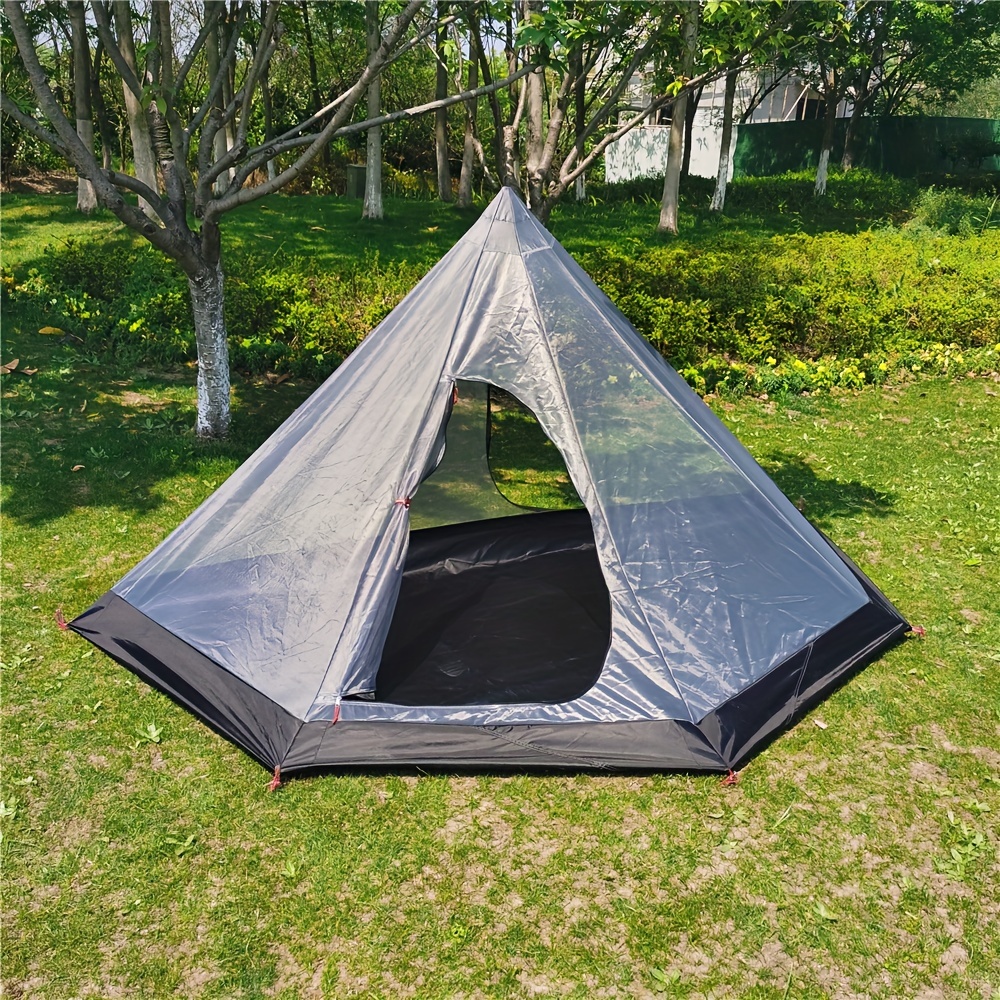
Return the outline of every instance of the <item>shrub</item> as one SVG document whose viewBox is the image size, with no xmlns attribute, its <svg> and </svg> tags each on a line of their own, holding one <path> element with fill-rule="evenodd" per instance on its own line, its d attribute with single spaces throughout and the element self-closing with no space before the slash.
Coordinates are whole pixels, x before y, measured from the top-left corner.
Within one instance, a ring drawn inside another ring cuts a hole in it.
<svg viewBox="0 0 1000 1000">
<path fill-rule="evenodd" d="M 321 272 L 302 259 L 282 261 L 236 252 L 226 260 L 226 319 L 233 368 L 252 374 L 278 370 L 316 378 L 326 377 L 422 276 L 422 270 L 406 263 L 385 265 L 372 254 L 345 273 Z M 195 338 L 186 278 L 153 249 L 127 239 L 117 240 L 76 240 L 47 250 L 39 266 L 18 280 L 4 281 L 5 293 L 30 297 L 45 304 L 53 323 L 80 339 L 88 351 L 110 353 L 121 363 L 178 363 L 195 358 Z"/>
<path fill-rule="evenodd" d="M 581 259 L 587 270 L 650 342 L 701 392 L 797 392 L 836 387 L 848 388 L 931 371 L 988 370 L 998 362 L 994 346 L 1000 342 L 1000 228 L 957 225 L 987 204 L 957 192 L 931 190 L 917 199 L 923 221 L 853 233 L 794 234 L 763 237 L 725 228 L 709 230 L 699 242 L 605 244 Z M 329 373 L 423 276 L 423 266 L 384 262 L 375 254 L 342 272 L 329 272 L 304 259 L 283 259 L 238 249 L 226 258 L 226 316 L 233 368 L 251 374 L 277 370 L 318 379 Z M 124 238 L 73 241 L 48 250 L 34 271 L 3 279 L 3 295 L 26 296 L 43 306 L 49 323 L 69 330 L 92 352 L 109 352 L 120 363 L 174 363 L 194 358 L 195 342 L 185 277 L 151 248 Z M 768 186 L 763 180 L 744 187 L 750 199 L 801 183 L 786 177 Z M 882 190 L 886 209 L 903 199 L 903 183 L 892 179 Z M 859 175 L 857 191 L 870 189 L 872 179 Z"/>
<path fill-rule="evenodd" d="M 655 247 L 630 257 L 614 250 L 592 252 L 583 263 L 628 318 L 677 366 L 684 367 L 713 354 L 749 363 L 760 363 L 770 356 L 814 359 L 826 356 L 857 358 L 877 350 L 905 351 L 930 343 L 955 343 L 966 349 L 1000 341 L 1000 279 L 995 262 L 1000 251 L 1000 231 L 966 239 L 887 229 L 852 235 L 836 233 L 759 238 L 728 234 L 708 244 Z"/>
<path fill-rule="evenodd" d="M 922 191 L 916 200 L 908 227 L 913 228 L 924 228 L 945 234 L 966 236 L 992 228 L 1000 228 L 1000 207 L 997 194 L 969 195 L 953 188 L 937 188 L 932 186 Z"/>
</svg>

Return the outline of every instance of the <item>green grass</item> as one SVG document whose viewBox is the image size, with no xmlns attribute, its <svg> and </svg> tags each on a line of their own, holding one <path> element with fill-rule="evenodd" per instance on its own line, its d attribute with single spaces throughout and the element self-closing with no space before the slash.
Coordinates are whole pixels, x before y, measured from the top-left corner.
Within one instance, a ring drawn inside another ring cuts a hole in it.
<svg viewBox="0 0 1000 1000">
<path fill-rule="evenodd" d="M 3 376 L 4 462 L 3 778 L 4 990 L 13 997 L 281 997 L 701 997 L 992 997 L 1000 991 L 1000 875 L 996 816 L 1000 810 L 1000 385 L 996 379 L 924 380 L 897 388 L 774 400 L 711 401 L 784 490 L 928 633 L 888 652 L 752 761 L 735 788 L 709 776 L 345 774 L 293 780 L 271 795 L 263 769 L 54 621 L 83 610 L 204 499 L 313 387 L 295 380 L 276 386 L 238 379 L 232 440 L 221 445 L 193 439 L 193 370 L 109 369 L 34 331 L 45 317 L 4 307 L 4 360 L 17 355 L 38 374 Z M 430 260 L 465 224 L 443 212 L 435 233 L 379 233 L 377 240 Z M 567 497 L 556 464 L 542 455 L 520 477 L 527 494 Z M 49 223 L 40 220 L 4 238 L 8 256 L 38 253 Z M 366 232 L 359 228 L 316 253 L 353 255 Z"/>
</svg>

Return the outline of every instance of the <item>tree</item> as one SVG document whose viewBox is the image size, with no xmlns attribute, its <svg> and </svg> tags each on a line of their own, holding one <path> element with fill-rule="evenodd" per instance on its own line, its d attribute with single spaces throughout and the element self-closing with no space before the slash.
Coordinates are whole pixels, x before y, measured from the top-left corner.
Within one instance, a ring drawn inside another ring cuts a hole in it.
<svg viewBox="0 0 1000 1000">
<path fill-rule="evenodd" d="M 380 125 L 374 125 L 368 129 L 366 136 L 366 166 L 363 217 L 370 219 L 382 219 L 384 215 L 382 199 L 382 134 Z M 374 59 L 382 43 L 380 5 L 380 0 L 365 0 L 366 18 L 366 40 L 369 63 Z M 381 110 L 381 75 L 374 75 L 367 86 L 367 112 L 370 119 L 377 118 Z"/>
<path fill-rule="evenodd" d="M 559 199 L 606 149 L 608 145 L 687 94 L 693 93 L 731 68 L 790 45 L 788 26 L 792 17 L 790 6 L 778 0 L 705 0 L 701 21 L 713 29 L 702 45 L 697 71 L 687 78 L 680 70 L 682 44 L 678 25 L 696 4 L 680 0 L 653 5 L 647 3 L 581 4 L 573 8 L 582 15 L 571 19 L 560 16 L 561 5 L 552 4 L 519 28 L 518 38 L 548 64 L 554 77 L 543 159 L 544 196 L 535 211 L 544 222 Z M 658 91 L 642 110 L 622 112 L 623 95 L 633 75 L 656 58 L 661 62 Z M 563 137 L 570 94 L 581 85 L 587 94 L 583 115 L 577 114 L 572 137 Z M 582 47 L 583 58 L 578 61 L 570 58 L 577 47 Z"/>
<path fill-rule="evenodd" d="M 197 434 L 208 438 L 226 435 L 230 418 L 229 365 L 223 307 L 224 298 L 221 226 L 226 213 L 274 193 L 300 177 L 332 139 L 436 110 L 436 102 L 399 109 L 359 121 L 351 120 L 369 86 L 389 64 L 433 34 L 437 23 L 422 0 L 411 0 L 400 6 L 358 74 L 316 113 L 307 114 L 278 135 L 265 139 L 254 131 L 254 114 L 267 68 L 282 37 L 281 3 L 264 0 L 263 18 L 260 4 L 240 1 L 206 4 L 204 19 L 178 46 L 172 21 L 177 8 L 166 0 L 153 0 L 142 12 L 148 45 L 139 61 L 126 4 L 94 1 L 89 8 L 106 53 L 140 112 L 133 117 L 137 133 L 149 138 L 164 182 L 162 195 L 154 183 L 120 170 L 105 169 L 77 134 L 40 61 L 23 2 L 4 0 L 4 10 L 38 109 L 22 107 L 4 90 L 0 97 L 3 113 L 73 165 L 77 172 L 92 183 L 99 203 L 177 264 L 188 280 L 198 355 L 198 395 Z M 125 194 L 143 198 L 155 218 L 148 218 Z M 462 92 L 445 99 L 448 104 L 466 101 L 476 93 Z M 279 163 L 273 177 L 260 174 L 271 159 Z M 195 87 L 192 74 L 197 66 L 205 84 Z M 228 131 L 230 137 L 217 147 L 216 136 Z M 493 86 L 506 87 L 511 81 L 504 77 Z"/>
<path fill-rule="evenodd" d="M 740 69 L 732 68 L 726 76 L 720 143 L 720 154 L 716 182 L 709 210 L 719 214 L 724 210 L 729 171 L 732 140 L 735 95 Z"/>
<path fill-rule="evenodd" d="M 857 125 L 862 116 L 873 112 L 885 116 L 935 105 L 943 95 L 959 93 L 993 74 L 999 52 L 1000 4 L 972 0 L 885 2 L 878 0 L 844 0 L 836 3 L 797 3 L 797 13 L 811 33 L 803 32 L 812 42 L 803 49 L 798 72 L 822 93 L 826 117 L 820 149 L 815 194 L 824 195 L 835 130 L 835 112 L 844 101 L 851 103 L 841 166 L 848 170 L 854 161 Z"/>
<path fill-rule="evenodd" d="M 73 86 L 77 136 L 86 147 L 92 149 L 94 144 L 94 128 L 92 116 L 91 61 L 90 45 L 87 33 L 86 14 L 82 0 L 73 0 L 67 5 L 72 29 L 72 42 L 74 77 Z M 97 201 L 92 182 L 81 176 L 78 180 L 77 209 L 86 214 L 92 213 L 97 207 Z"/>
<path fill-rule="evenodd" d="M 434 122 L 434 138 L 438 196 L 440 200 L 447 202 L 452 201 L 452 184 L 449 160 L 448 137 L 448 107 L 439 107 L 435 113 Z M 448 82 L 448 69 L 446 59 L 447 25 L 442 22 L 447 15 L 448 4 L 438 1 L 438 24 L 435 53 L 437 61 L 435 99 L 441 101 L 447 96 Z"/>
<path fill-rule="evenodd" d="M 689 92 L 682 89 L 673 105 L 664 183 L 658 227 L 659 231 L 676 234 L 678 230 L 677 216 L 685 121 Z M 680 62 L 680 75 L 685 81 L 693 75 L 697 54 L 696 50 L 698 37 L 699 7 L 697 3 L 687 3 L 681 13 L 681 38 L 683 49 Z"/>
</svg>

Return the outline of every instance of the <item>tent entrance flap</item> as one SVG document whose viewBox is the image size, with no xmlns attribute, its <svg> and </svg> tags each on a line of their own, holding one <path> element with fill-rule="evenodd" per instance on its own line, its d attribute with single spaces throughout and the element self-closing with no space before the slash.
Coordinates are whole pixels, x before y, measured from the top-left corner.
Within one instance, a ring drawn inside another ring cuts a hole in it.
<svg viewBox="0 0 1000 1000">
<path fill-rule="evenodd" d="M 589 515 L 583 510 L 537 513 L 413 531 L 400 592 L 376 681 L 376 700 L 400 705 L 427 706 L 566 702 L 585 694 L 598 680 L 611 639 L 610 599 L 597 556 Z"/>
</svg>

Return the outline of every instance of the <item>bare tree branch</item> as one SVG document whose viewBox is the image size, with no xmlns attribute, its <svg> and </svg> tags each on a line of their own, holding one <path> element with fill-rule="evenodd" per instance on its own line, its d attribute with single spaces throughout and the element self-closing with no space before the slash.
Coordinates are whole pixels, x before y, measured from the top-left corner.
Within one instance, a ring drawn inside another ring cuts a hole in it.
<svg viewBox="0 0 1000 1000">
<path fill-rule="evenodd" d="M 221 12 L 219 8 L 213 8 L 208 14 L 203 25 L 186 56 L 176 75 L 175 84 L 176 91 L 180 91 L 184 84 L 190 71 L 203 48 L 209 36 L 215 28 Z"/>
<path fill-rule="evenodd" d="M 231 34 L 227 48 L 220 62 L 219 67 L 211 84 L 207 96 L 199 109 L 192 118 L 188 126 L 189 133 L 193 133 L 203 122 L 218 98 L 227 75 L 235 60 L 238 45 L 247 14 L 245 7 L 241 6 L 238 13 L 238 18 Z"/>
<path fill-rule="evenodd" d="M 537 64 L 529 64 L 504 79 L 418 106 L 390 113 L 338 128 L 331 134 L 330 138 L 365 132 L 371 128 L 414 117 L 485 95 L 519 80 L 537 68 Z M 241 167 L 236 179 L 238 184 L 241 176 L 244 181 L 268 160 L 281 153 L 307 145 L 315 139 L 314 134 L 280 142 L 274 142 L 255 148 L 251 153 L 255 154 Z"/>
<path fill-rule="evenodd" d="M 221 198 L 214 198 L 207 204 L 205 215 L 207 220 L 217 219 L 220 215 L 240 205 L 249 203 L 274 192 L 296 178 L 315 158 L 326 144 L 340 129 L 372 79 L 379 74 L 386 60 L 417 14 L 424 6 L 423 0 L 409 0 L 407 6 L 397 18 L 394 26 L 385 36 L 374 57 L 348 92 L 345 100 L 327 126 L 311 140 L 311 144 L 295 162 L 273 178 L 253 188 L 238 187 L 237 179 L 243 177 L 243 184 L 249 175 L 245 165 Z"/>
<path fill-rule="evenodd" d="M 68 151 L 56 134 L 46 129 L 36 120 L 23 112 L 7 94 L 0 92 L 0 109 L 33 135 L 51 147 L 68 161 L 71 162 Z"/>
<path fill-rule="evenodd" d="M 141 101 L 143 88 L 141 83 L 126 61 L 111 26 L 109 5 L 98 0 L 94 0 L 92 7 L 99 36 L 118 72 L 137 100 Z"/>
<path fill-rule="evenodd" d="M 143 235 L 150 243 L 181 264 L 191 266 L 195 255 L 194 249 L 178 235 L 158 226 L 136 207 L 127 202 L 99 165 L 91 150 L 85 147 L 59 105 L 50 87 L 34 46 L 34 39 L 25 21 L 22 3 L 12 0 L 4 0 L 3 4 L 16 44 L 41 112 L 52 124 L 68 159 L 80 174 L 92 183 L 100 203 L 110 210 L 129 227 Z"/>
</svg>

